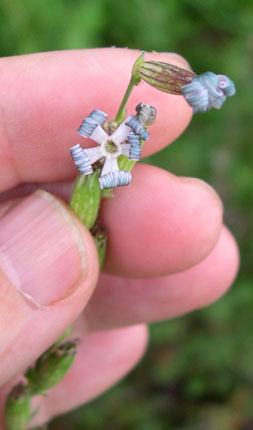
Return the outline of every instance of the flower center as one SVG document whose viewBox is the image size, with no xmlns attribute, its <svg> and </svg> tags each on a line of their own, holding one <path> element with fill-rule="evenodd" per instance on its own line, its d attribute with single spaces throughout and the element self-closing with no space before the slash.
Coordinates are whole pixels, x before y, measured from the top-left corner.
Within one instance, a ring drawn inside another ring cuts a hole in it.
<svg viewBox="0 0 253 430">
<path fill-rule="evenodd" d="M 108 139 L 105 144 L 105 150 L 110 153 L 114 153 L 118 151 L 118 145 L 114 144 L 116 143 L 109 139 Z"/>
<path fill-rule="evenodd" d="M 120 155 L 121 155 L 121 145 L 115 140 L 111 138 L 109 138 L 102 142 L 100 149 L 101 152 L 103 156 L 109 158 L 109 159 L 116 158 Z"/>
</svg>

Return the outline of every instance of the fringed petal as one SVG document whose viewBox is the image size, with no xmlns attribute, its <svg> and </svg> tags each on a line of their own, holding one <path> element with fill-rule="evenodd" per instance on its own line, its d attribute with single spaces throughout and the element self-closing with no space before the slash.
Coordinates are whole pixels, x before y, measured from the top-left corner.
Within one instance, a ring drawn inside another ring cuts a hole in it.
<svg viewBox="0 0 253 430">
<path fill-rule="evenodd" d="M 119 143 L 123 142 L 126 140 L 127 140 L 128 135 L 131 130 L 125 123 L 124 121 L 112 134 L 110 137 L 113 139 L 114 139 Z"/>
<path fill-rule="evenodd" d="M 90 160 L 91 165 L 103 157 L 102 153 L 101 155 L 100 147 L 99 146 L 95 146 L 97 147 L 89 148 L 85 149 L 84 152 L 86 153 Z"/>
<path fill-rule="evenodd" d="M 100 144 L 105 140 L 109 138 L 108 134 L 107 134 L 101 126 L 97 126 L 94 130 L 93 132 L 90 136 L 90 138 L 99 144 Z"/>
<path fill-rule="evenodd" d="M 105 161 L 102 169 L 101 176 L 102 176 L 108 173 L 109 172 L 113 172 L 119 170 L 117 159 L 118 158 L 105 158 Z"/>
<path fill-rule="evenodd" d="M 120 186 L 124 186 L 128 185 L 131 181 L 131 173 L 128 171 L 123 170 L 121 171 L 120 170 L 113 172 L 109 172 L 99 178 L 100 185 L 101 189 L 109 189 L 114 188 Z"/>
</svg>

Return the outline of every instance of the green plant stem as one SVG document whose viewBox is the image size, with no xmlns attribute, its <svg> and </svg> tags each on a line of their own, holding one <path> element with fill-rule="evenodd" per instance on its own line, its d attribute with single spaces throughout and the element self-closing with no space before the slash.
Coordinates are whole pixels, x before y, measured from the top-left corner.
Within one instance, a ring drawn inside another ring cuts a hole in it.
<svg viewBox="0 0 253 430">
<path fill-rule="evenodd" d="M 126 110 L 125 107 L 127 103 L 133 89 L 135 85 L 136 85 L 134 76 L 132 74 L 130 81 L 123 98 L 121 103 L 114 120 L 118 123 L 120 124 L 124 119 L 126 114 Z"/>
</svg>

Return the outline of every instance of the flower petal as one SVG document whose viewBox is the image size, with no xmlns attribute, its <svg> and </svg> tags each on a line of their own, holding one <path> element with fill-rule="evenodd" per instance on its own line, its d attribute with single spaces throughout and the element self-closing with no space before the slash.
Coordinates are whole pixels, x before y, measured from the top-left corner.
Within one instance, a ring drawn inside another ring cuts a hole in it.
<svg viewBox="0 0 253 430">
<path fill-rule="evenodd" d="M 107 173 L 106 175 L 100 176 L 99 181 L 101 190 L 102 189 L 110 189 L 121 186 L 125 186 L 129 184 L 131 181 L 131 174 L 129 171 L 121 170 L 117 170 L 119 171 L 111 172 Z"/>
<path fill-rule="evenodd" d="M 124 155 L 128 157 L 129 157 L 129 153 L 130 147 L 131 146 L 130 143 L 126 143 L 128 144 L 121 144 L 122 155 Z"/>
<path fill-rule="evenodd" d="M 81 147 L 79 143 L 71 148 L 70 149 L 71 155 L 74 163 L 78 170 L 79 170 L 80 174 L 85 175 L 91 174 L 93 171 L 90 161 L 89 157 Z"/>
<path fill-rule="evenodd" d="M 97 147 L 89 148 L 85 149 L 84 151 L 87 155 L 89 158 L 91 164 L 95 163 L 97 161 L 101 158 L 103 157 L 102 152 L 101 154 L 100 146 L 95 146 Z"/>
<path fill-rule="evenodd" d="M 105 160 L 103 168 L 101 174 L 101 176 L 106 174 L 110 172 L 113 172 L 119 170 L 117 159 L 118 158 L 114 158 L 108 159 L 110 158 L 105 158 Z"/>
<path fill-rule="evenodd" d="M 146 141 L 149 139 L 150 135 L 148 132 L 136 116 L 132 115 L 131 114 L 127 120 L 127 124 L 135 134 L 137 134 L 141 138 Z"/>
<path fill-rule="evenodd" d="M 90 138 L 99 144 L 100 144 L 105 140 L 109 138 L 108 134 L 107 134 L 101 126 L 97 126 L 96 128 L 91 135 Z"/>
<path fill-rule="evenodd" d="M 120 143 L 126 140 L 127 140 L 128 135 L 131 130 L 125 123 L 124 121 L 114 132 L 113 134 L 112 132 L 111 138 L 115 139 L 118 143 Z"/>
</svg>

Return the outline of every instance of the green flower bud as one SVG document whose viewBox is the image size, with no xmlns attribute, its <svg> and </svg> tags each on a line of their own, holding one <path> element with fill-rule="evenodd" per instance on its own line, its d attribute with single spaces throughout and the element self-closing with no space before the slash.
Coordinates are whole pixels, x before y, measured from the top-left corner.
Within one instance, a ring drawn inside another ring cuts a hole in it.
<svg viewBox="0 0 253 430">
<path fill-rule="evenodd" d="M 139 57 L 134 65 L 132 72 L 136 82 L 143 80 L 152 86 L 161 91 L 177 95 L 181 95 L 181 87 L 187 84 L 189 84 L 196 75 L 192 72 L 176 66 L 162 62 L 156 61 L 143 61 L 144 54 Z"/>
<path fill-rule="evenodd" d="M 13 388 L 7 399 L 5 410 L 5 422 L 6 430 L 25 430 L 30 420 L 30 396 L 28 386 L 21 382 Z"/>
<path fill-rule="evenodd" d="M 102 225 L 102 223 L 100 219 L 98 219 L 93 227 L 91 231 L 91 233 L 93 236 L 97 250 L 98 254 L 100 268 L 102 267 L 106 252 L 107 238 L 107 232 L 106 228 Z"/>
<path fill-rule="evenodd" d="M 74 357 L 77 351 L 77 347 L 79 343 L 79 339 L 75 339 L 64 343 L 63 344 L 55 345 L 50 348 L 37 360 L 34 368 L 29 368 L 25 376 L 29 383 L 29 388 L 32 395 L 43 394 L 62 380 L 72 365 L 74 360 Z"/>
<path fill-rule="evenodd" d="M 101 197 L 101 191 L 98 179 L 99 175 L 99 171 L 94 171 L 94 173 L 87 175 L 80 175 L 77 179 L 73 191 L 71 198 L 70 205 L 71 208 L 77 215 L 86 226 L 89 230 L 92 227 L 97 217 L 99 209 Z"/>
</svg>

